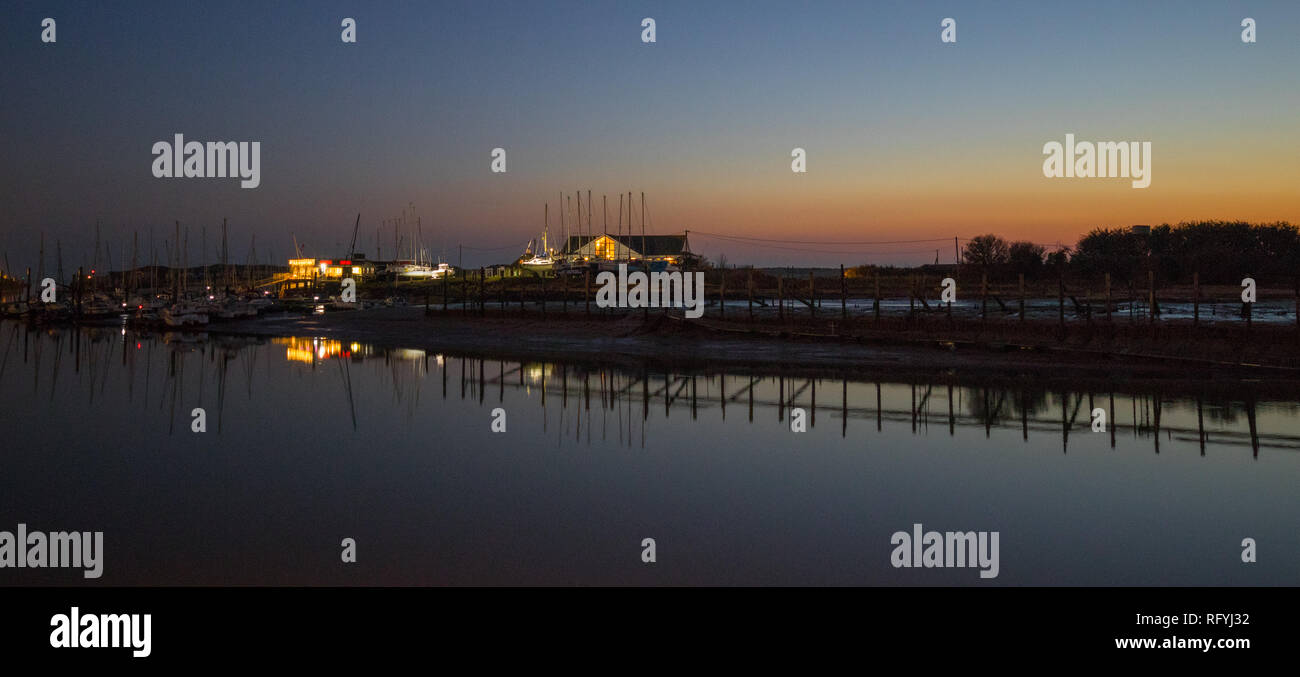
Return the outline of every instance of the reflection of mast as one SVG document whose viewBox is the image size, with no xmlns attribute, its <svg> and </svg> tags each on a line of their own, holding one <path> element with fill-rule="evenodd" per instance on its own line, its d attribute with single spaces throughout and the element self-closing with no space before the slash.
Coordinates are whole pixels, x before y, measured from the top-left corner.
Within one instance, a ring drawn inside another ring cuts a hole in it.
<svg viewBox="0 0 1300 677">
<path fill-rule="evenodd" d="M 336 361 L 339 365 L 340 373 L 344 380 L 344 385 L 348 400 L 353 429 L 357 431 L 357 421 L 354 403 L 353 392 L 350 376 L 350 367 L 347 361 L 343 360 L 341 354 L 336 356 Z"/>
</svg>

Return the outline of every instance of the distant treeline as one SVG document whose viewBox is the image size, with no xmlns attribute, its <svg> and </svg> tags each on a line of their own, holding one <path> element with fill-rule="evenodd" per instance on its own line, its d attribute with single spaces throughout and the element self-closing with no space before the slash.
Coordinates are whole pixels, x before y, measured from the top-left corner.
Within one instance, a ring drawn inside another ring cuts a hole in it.
<svg viewBox="0 0 1300 677">
<path fill-rule="evenodd" d="M 1165 284 L 1191 283 L 1194 274 L 1199 273 L 1201 282 L 1207 284 L 1239 284 L 1243 277 L 1255 277 L 1263 284 L 1291 281 L 1300 273 L 1300 228 L 1285 222 L 1255 224 L 1239 221 L 1203 221 L 1153 226 L 1148 231 L 1129 228 L 1097 228 L 1081 238 L 1074 247 L 1051 251 L 1030 242 L 1008 242 L 990 233 L 972 239 L 963 250 L 963 266 L 979 269 L 994 279 L 1013 279 L 1022 273 L 1029 279 L 1066 275 L 1072 277 L 1099 278 L 1108 273 L 1114 282 L 1145 282 L 1149 270 L 1153 271 L 1158 282 Z"/>
</svg>

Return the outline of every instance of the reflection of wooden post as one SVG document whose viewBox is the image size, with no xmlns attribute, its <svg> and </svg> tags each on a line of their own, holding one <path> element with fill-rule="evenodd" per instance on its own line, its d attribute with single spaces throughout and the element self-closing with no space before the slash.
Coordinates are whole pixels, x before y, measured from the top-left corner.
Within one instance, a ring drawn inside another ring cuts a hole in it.
<svg viewBox="0 0 1300 677">
<path fill-rule="evenodd" d="M 1159 454 L 1159 446 L 1162 406 L 1160 392 L 1156 392 L 1153 396 L 1152 401 L 1152 406 L 1154 425 L 1154 447 L 1155 453 Z"/>
<path fill-rule="evenodd" d="M 1201 456 L 1205 456 L 1205 436 L 1203 420 L 1203 414 L 1202 399 L 1198 394 L 1196 401 L 1197 407 L 1198 429 L 1198 436 Z"/>
<path fill-rule="evenodd" d="M 1194 312 L 1193 321 L 1193 327 L 1197 327 L 1199 324 L 1199 291 L 1200 287 L 1199 282 L 1199 272 L 1194 272 L 1193 277 Z"/>
<path fill-rule="evenodd" d="M 949 428 L 950 436 L 955 435 L 955 421 L 953 395 L 953 385 L 951 381 L 947 385 L 947 391 Z"/>
<path fill-rule="evenodd" d="M 1117 416 L 1114 401 L 1114 393 L 1112 390 L 1109 395 L 1109 405 L 1108 414 L 1111 418 L 1109 427 L 1110 437 L 1110 445 L 1112 449 L 1115 448 L 1116 442 L 1116 433 L 1115 429 L 1117 425 Z"/>
<path fill-rule="evenodd" d="M 1254 458 L 1258 458 L 1259 448 L 1259 441 L 1257 432 L 1256 415 L 1256 406 L 1254 392 L 1248 396 L 1246 404 L 1251 442 Z"/>
<path fill-rule="evenodd" d="M 842 438 L 846 436 L 848 413 L 847 390 L 847 379 L 843 379 L 842 384 Z"/>
<path fill-rule="evenodd" d="M 883 421 L 883 415 L 881 405 L 881 385 L 879 381 L 875 382 L 876 394 L 877 428 L 878 432 L 882 431 Z"/>
<path fill-rule="evenodd" d="M 1019 296 L 1019 320 L 1024 323 L 1025 320 L 1025 285 L 1024 274 L 1020 273 L 1018 276 Z"/>
</svg>

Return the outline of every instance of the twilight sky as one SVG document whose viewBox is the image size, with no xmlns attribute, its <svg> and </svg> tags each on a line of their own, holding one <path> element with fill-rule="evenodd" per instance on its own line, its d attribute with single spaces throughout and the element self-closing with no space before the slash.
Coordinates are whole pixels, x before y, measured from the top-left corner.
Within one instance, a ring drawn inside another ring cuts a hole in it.
<svg viewBox="0 0 1300 677">
<path fill-rule="evenodd" d="M 1227 2 L 570 2 L 7 2 L 0 6 L 0 243 L 15 269 L 35 264 L 39 232 L 46 232 L 48 267 L 58 237 L 67 267 L 89 262 L 98 218 L 115 262 L 152 227 L 159 251 L 177 219 L 190 228 L 190 259 L 198 262 L 201 226 L 212 252 L 223 216 L 230 219 L 232 257 L 241 262 L 255 232 L 259 257 L 288 258 L 294 233 L 310 255 L 333 258 L 345 251 L 357 212 L 363 221 L 359 248 L 373 256 L 377 227 L 385 257 L 392 254 L 393 229 L 381 221 L 412 212 L 420 217 L 426 247 L 456 263 L 456 245 L 497 250 L 466 249 L 465 266 L 510 261 L 542 227 L 543 204 L 550 201 L 553 234 L 559 193 L 591 190 L 600 229 L 600 195 L 609 194 L 612 231 L 619 192 L 646 192 L 653 232 L 692 231 L 692 248 L 710 257 L 768 265 L 911 263 L 952 260 L 952 239 L 993 231 L 1009 238 L 1070 244 L 1092 227 L 1216 218 L 1300 221 L 1300 2 Z M 151 146 L 178 133 L 196 141 L 261 141 L 261 186 L 247 191 L 235 179 L 158 179 L 151 176 Z M 1125 179 L 1049 179 L 1042 176 L 1042 146 L 1071 132 L 1082 141 L 1152 141 L 1151 187 L 1134 190 Z M 508 173 L 490 173 L 490 151 L 499 145 L 508 152 Z M 342 17 L 357 19 L 358 44 L 340 42 Z M 957 19 L 958 43 L 940 43 L 940 20 Z M 40 42 L 41 18 L 57 19 L 57 44 Z M 1241 43 L 1241 18 L 1257 20 L 1258 44 Z M 808 152 L 807 174 L 789 171 L 794 146 Z M 825 244 L 744 243 L 706 233 Z M 657 19 L 657 43 L 642 44 L 640 20 Z M 947 242 L 888 245 L 841 243 L 931 239 Z"/>
</svg>

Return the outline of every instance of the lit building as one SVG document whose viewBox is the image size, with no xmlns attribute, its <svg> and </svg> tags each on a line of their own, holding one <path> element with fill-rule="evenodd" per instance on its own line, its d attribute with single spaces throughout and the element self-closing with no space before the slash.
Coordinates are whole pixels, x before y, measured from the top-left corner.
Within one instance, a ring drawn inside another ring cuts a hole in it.
<svg viewBox="0 0 1300 677">
<path fill-rule="evenodd" d="M 690 251 L 688 234 L 672 235 L 611 235 L 606 233 L 597 235 L 573 235 L 568 238 L 562 256 L 576 263 L 580 261 L 649 261 L 689 267 L 698 260 L 698 256 Z"/>
<path fill-rule="evenodd" d="M 359 282 L 374 276 L 376 271 L 375 263 L 367 260 L 360 256 L 356 256 L 351 259 L 325 259 L 303 258 L 289 260 L 290 279 L 299 280 L 310 280 L 314 279 L 329 280 L 339 280 L 350 277 Z"/>
</svg>

